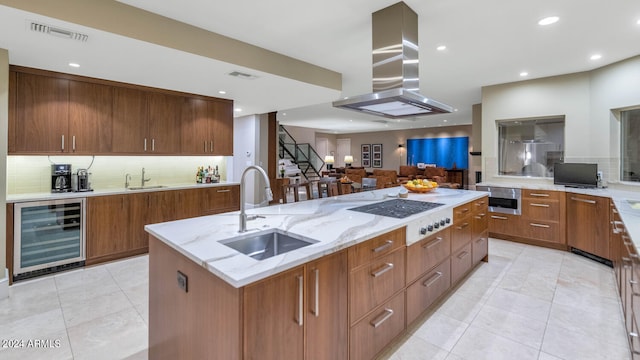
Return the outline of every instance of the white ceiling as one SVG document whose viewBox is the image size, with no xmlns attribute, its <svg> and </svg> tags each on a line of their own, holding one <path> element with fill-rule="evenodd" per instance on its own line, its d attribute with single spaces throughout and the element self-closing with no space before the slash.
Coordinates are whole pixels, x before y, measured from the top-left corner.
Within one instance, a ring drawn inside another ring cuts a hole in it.
<svg viewBox="0 0 640 360">
<path fill-rule="evenodd" d="M 408 0 L 404 1 L 419 15 L 419 36 L 421 93 L 457 108 L 455 113 L 402 120 L 391 120 L 331 108 L 331 101 L 343 96 L 359 95 L 371 92 L 371 13 L 392 4 L 398 0 L 327 0 L 311 2 L 296 0 L 257 1 L 253 0 L 120 0 L 120 2 L 261 47 L 341 73 L 343 78 L 342 94 L 336 91 L 155 45 L 3 6 L 0 6 L 0 48 L 9 49 L 11 64 L 21 65 L 233 99 L 238 107 L 244 109 L 235 116 L 278 111 L 278 118 L 282 124 L 310 127 L 329 132 L 343 133 L 465 124 L 471 124 L 471 105 L 481 102 L 481 86 L 491 85 L 589 70 L 640 54 L 640 2 L 628 0 L 541 0 L 537 1 L 475 0 Z M 81 43 L 30 32 L 25 24 L 28 19 L 87 33 L 90 41 Z M 259 79 L 245 80 L 229 77 L 227 73 L 235 70 L 256 74 Z M 561 21 L 546 27 L 537 26 L 538 20 L 549 15 L 559 16 Z M 66 66 L 71 61 L 79 62 L 81 67 L 76 69 Z M 447 45 L 447 51 L 436 51 L 437 45 Z M 597 53 L 603 56 L 598 60 L 590 60 L 590 56 Z M 530 74 L 525 79 L 518 76 L 523 70 Z M 227 90 L 227 95 L 217 94 L 220 89 Z"/>
</svg>

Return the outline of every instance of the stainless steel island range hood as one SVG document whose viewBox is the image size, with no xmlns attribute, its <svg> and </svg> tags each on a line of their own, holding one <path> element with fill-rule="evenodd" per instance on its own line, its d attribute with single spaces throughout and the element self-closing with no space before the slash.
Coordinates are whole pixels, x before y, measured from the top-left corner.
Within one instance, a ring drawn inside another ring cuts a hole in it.
<svg viewBox="0 0 640 360">
<path fill-rule="evenodd" d="M 364 95 L 354 96 L 332 102 L 334 107 L 357 111 L 390 118 L 398 118 L 447 113 L 453 111 L 452 107 L 419 94 L 418 57 L 418 15 L 403 2 L 399 2 L 372 14 L 373 62 L 373 93 Z"/>
</svg>

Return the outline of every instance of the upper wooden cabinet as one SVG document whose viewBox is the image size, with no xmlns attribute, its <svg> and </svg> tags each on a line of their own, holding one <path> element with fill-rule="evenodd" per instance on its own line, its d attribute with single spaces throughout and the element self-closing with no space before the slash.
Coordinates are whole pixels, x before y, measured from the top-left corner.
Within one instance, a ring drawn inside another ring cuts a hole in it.
<svg viewBox="0 0 640 360">
<path fill-rule="evenodd" d="M 187 98 L 182 108 L 181 151 L 182 154 L 196 155 L 233 155 L 233 102 L 226 100 L 211 100 L 200 98 Z"/>
<path fill-rule="evenodd" d="M 16 113 L 10 114 L 9 129 L 9 152 L 28 153 L 61 153 L 68 149 L 69 89 L 69 80 L 31 74 L 18 73 L 13 77 L 15 81 L 11 83 L 10 99 L 15 105 L 11 107 Z"/>
<path fill-rule="evenodd" d="M 191 155 L 218 155 L 229 156 L 233 154 L 233 101 L 206 97 L 65 74 L 12 66 L 9 77 L 9 154 L 74 154 Z"/>
</svg>

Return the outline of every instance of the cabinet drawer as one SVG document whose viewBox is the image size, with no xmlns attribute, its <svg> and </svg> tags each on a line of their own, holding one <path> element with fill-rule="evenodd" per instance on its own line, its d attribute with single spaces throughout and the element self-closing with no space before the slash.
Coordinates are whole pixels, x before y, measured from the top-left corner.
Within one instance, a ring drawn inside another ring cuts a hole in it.
<svg viewBox="0 0 640 360">
<path fill-rule="evenodd" d="M 472 206 L 472 210 L 474 214 L 477 213 L 487 213 L 488 209 L 488 197 L 483 197 L 483 198 L 473 201 Z"/>
<path fill-rule="evenodd" d="M 472 202 L 471 202 L 458 206 L 453 209 L 453 221 L 455 222 L 463 219 L 470 215 L 473 209 L 473 205 Z"/>
<path fill-rule="evenodd" d="M 410 324 L 432 304 L 437 299 L 447 290 L 451 287 L 451 260 L 448 259 L 422 277 L 417 281 L 407 288 L 407 323 Z"/>
<path fill-rule="evenodd" d="M 540 190 L 526 189 L 522 189 L 522 197 L 525 198 L 536 199 L 559 200 L 562 198 L 563 194 L 562 192 L 549 190 Z"/>
<path fill-rule="evenodd" d="M 542 221 L 527 219 L 523 219 L 522 228 L 525 237 L 533 239 L 554 242 L 560 242 L 559 227 L 558 223 L 554 222 L 546 221 Z"/>
<path fill-rule="evenodd" d="M 486 210 L 485 212 L 479 212 L 473 214 L 471 219 L 472 223 L 472 239 L 476 239 L 481 236 L 483 232 L 487 231 L 488 227 L 489 214 Z"/>
<path fill-rule="evenodd" d="M 475 238 L 472 242 L 472 260 L 473 264 L 479 263 L 488 253 L 488 231 L 484 231 L 479 238 Z"/>
<path fill-rule="evenodd" d="M 497 213 L 489 213 L 489 231 L 494 233 L 512 235 L 519 235 L 521 232 L 519 228 L 521 220 L 521 215 L 516 215 Z"/>
<path fill-rule="evenodd" d="M 404 330 L 405 324 L 404 292 L 397 295 L 352 327 L 350 331 L 350 359 L 372 359 L 392 340 Z"/>
<path fill-rule="evenodd" d="M 353 323 L 372 309 L 386 301 L 390 297 L 405 286 L 405 249 L 400 249 L 355 271 L 350 274 L 350 315 L 351 323 Z"/>
<path fill-rule="evenodd" d="M 412 282 L 426 271 L 430 269 L 449 256 L 451 251 L 450 236 L 450 227 L 412 245 L 407 248 L 407 283 Z"/>
<path fill-rule="evenodd" d="M 472 218 L 467 218 L 455 223 L 451 227 L 451 249 L 453 253 L 458 249 L 467 244 L 471 241 L 472 237 Z"/>
<path fill-rule="evenodd" d="M 553 221 L 560 221 L 560 205 L 558 200 L 550 200 L 540 198 L 542 199 L 523 199 L 522 206 L 522 215 L 530 219 Z"/>
<path fill-rule="evenodd" d="M 406 232 L 404 227 L 390 232 L 389 232 L 349 248 L 349 263 L 350 269 L 356 268 L 382 256 L 384 256 L 405 245 L 405 236 Z"/>
<path fill-rule="evenodd" d="M 451 258 L 451 283 L 454 284 L 468 271 L 472 268 L 472 263 L 471 244 L 469 244 L 464 247 L 458 251 L 453 254 Z"/>
</svg>

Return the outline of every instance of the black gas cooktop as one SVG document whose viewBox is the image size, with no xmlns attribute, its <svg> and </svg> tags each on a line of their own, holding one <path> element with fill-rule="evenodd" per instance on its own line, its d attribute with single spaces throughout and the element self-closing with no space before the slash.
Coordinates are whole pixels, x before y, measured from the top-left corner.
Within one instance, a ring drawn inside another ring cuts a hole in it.
<svg viewBox="0 0 640 360">
<path fill-rule="evenodd" d="M 397 218 L 404 218 L 415 214 L 433 209 L 445 204 L 401 199 L 395 199 L 386 201 L 358 207 L 347 209 L 349 210 L 390 217 Z"/>
</svg>

